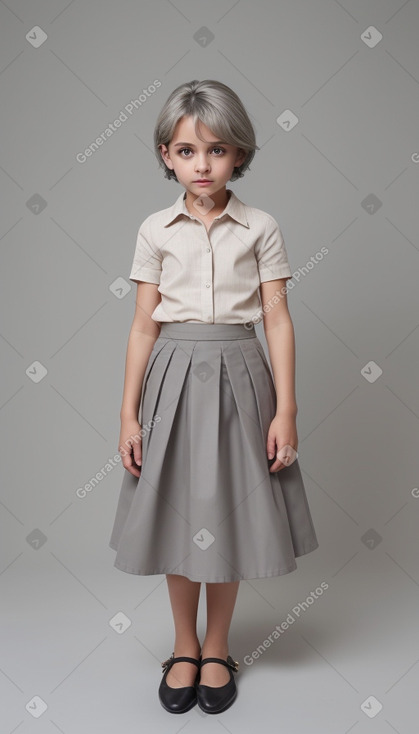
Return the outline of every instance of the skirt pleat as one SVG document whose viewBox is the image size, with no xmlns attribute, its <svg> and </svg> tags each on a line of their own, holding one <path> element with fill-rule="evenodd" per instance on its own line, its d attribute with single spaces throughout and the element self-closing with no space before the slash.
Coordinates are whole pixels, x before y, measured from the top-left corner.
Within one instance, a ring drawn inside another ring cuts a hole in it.
<svg viewBox="0 0 419 734">
<path fill-rule="evenodd" d="M 269 426 L 276 413 L 276 396 L 271 371 L 261 343 L 254 332 L 239 324 L 231 325 L 165 322 L 150 354 L 143 381 L 140 422 L 143 430 L 141 475 L 138 479 L 125 469 L 109 545 L 116 551 L 115 568 L 134 574 L 181 574 L 193 581 L 225 582 L 282 575 L 297 569 L 296 558 L 315 550 L 318 545 L 298 460 L 276 473 L 270 473 L 266 447 Z"/>
</svg>

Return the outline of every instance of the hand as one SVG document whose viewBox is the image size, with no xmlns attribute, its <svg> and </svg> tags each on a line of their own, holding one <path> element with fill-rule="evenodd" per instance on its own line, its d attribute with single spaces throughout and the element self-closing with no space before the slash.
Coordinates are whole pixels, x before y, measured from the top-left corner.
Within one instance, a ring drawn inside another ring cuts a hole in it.
<svg viewBox="0 0 419 734">
<path fill-rule="evenodd" d="M 297 451 L 298 441 L 295 416 L 277 414 L 271 423 L 268 431 L 267 444 L 267 451 L 268 459 L 271 460 L 276 456 L 274 463 L 270 467 L 270 472 L 274 473 L 293 463 L 298 455 Z"/>
<path fill-rule="evenodd" d="M 121 419 L 121 428 L 119 440 L 119 446 L 118 450 L 122 458 L 122 462 L 125 469 L 135 476 L 140 477 L 142 461 L 142 449 L 141 426 L 136 419 Z"/>
</svg>

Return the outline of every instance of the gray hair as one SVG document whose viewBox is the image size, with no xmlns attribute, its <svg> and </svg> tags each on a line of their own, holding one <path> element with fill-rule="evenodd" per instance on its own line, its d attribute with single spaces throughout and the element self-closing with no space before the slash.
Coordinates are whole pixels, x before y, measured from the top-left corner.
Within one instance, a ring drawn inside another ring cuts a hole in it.
<svg viewBox="0 0 419 734">
<path fill-rule="evenodd" d="M 171 93 L 159 114 L 154 131 L 154 150 L 160 167 L 164 169 L 166 178 L 178 181 L 175 172 L 167 167 L 161 155 L 159 144 L 168 146 L 173 137 L 176 125 L 183 116 L 192 116 L 195 122 L 195 133 L 200 140 L 205 140 L 199 135 L 198 126 L 200 120 L 220 139 L 231 145 L 241 148 L 247 153 L 246 158 L 240 166 L 235 167 L 230 180 L 234 181 L 243 176 L 259 147 L 256 144 L 255 131 L 247 113 L 240 99 L 232 89 L 219 81 L 209 79 L 201 81 L 195 80 L 179 86 Z"/>
</svg>

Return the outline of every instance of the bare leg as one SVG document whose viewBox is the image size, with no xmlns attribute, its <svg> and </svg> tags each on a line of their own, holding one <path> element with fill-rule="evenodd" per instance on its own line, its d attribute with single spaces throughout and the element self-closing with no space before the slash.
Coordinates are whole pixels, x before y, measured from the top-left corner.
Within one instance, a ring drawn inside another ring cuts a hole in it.
<svg viewBox="0 0 419 734">
<path fill-rule="evenodd" d="M 194 582 L 184 576 L 173 574 L 166 575 L 175 628 L 175 637 L 174 652 L 175 656 L 186 656 L 193 657 L 198 659 L 201 651 L 196 629 L 197 614 L 201 582 Z M 175 688 L 193 685 L 198 669 L 196 665 L 186 662 L 179 662 L 172 667 L 167 676 L 166 681 L 169 686 Z"/>
<path fill-rule="evenodd" d="M 202 657 L 219 657 L 226 659 L 229 653 L 228 644 L 228 635 L 240 581 L 223 583 L 206 583 L 207 617 L 207 629 L 202 648 Z M 208 663 L 201 667 L 200 681 L 203 685 L 216 686 L 221 686 L 228 682 L 230 678 L 228 669 L 220 664 L 214 663 Z"/>
</svg>

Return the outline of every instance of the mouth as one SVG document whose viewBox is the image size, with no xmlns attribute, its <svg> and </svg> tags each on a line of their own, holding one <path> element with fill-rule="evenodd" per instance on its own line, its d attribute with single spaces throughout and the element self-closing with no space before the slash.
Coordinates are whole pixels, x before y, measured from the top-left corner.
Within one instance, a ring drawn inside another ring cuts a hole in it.
<svg viewBox="0 0 419 734">
<path fill-rule="evenodd" d="M 196 180 L 193 182 L 198 183 L 209 183 L 213 181 L 206 179 L 198 179 L 200 180 Z"/>
</svg>

